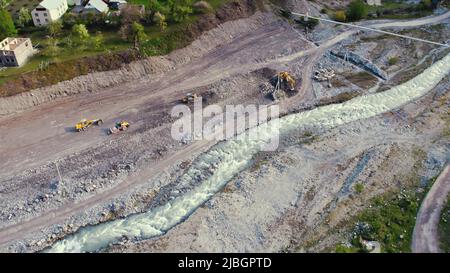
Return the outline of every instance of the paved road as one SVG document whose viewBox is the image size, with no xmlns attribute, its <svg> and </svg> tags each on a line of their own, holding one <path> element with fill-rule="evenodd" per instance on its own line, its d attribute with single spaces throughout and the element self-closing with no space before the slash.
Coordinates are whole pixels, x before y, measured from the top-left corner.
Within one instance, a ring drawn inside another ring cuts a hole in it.
<svg viewBox="0 0 450 273">
<path fill-rule="evenodd" d="M 417 253 L 437 253 L 441 252 L 439 247 L 438 226 L 442 209 L 446 203 L 448 194 L 450 193 L 450 165 L 447 165 L 446 167 L 436 180 L 434 184 L 426 196 L 422 203 L 418 213 L 412 239 L 412 252 Z"/>
</svg>

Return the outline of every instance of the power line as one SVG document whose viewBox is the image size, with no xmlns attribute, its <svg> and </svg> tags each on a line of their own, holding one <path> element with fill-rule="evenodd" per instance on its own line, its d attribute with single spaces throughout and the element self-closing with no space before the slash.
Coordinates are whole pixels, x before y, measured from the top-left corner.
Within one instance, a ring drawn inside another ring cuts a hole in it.
<svg viewBox="0 0 450 273">
<path fill-rule="evenodd" d="M 399 37 L 418 41 L 428 43 L 445 47 L 450 47 L 450 45 L 441 43 L 435 42 L 428 40 L 418 38 L 400 34 L 398 34 L 391 32 L 385 31 L 378 29 L 362 26 L 349 23 L 340 22 L 328 19 L 321 18 L 299 13 L 291 12 L 291 14 L 299 16 L 302 16 L 306 18 L 310 18 L 335 24 L 338 24 L 362 29 L 381 33 L 395 36 Z"/>
</svg>

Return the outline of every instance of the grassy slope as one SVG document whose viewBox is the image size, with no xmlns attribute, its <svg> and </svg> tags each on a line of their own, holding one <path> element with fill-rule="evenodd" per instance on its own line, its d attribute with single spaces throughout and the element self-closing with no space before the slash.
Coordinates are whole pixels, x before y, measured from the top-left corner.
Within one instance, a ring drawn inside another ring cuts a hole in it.
<svg viewBox="0 0 450 273">
<path fill-rule="evenodd" d="M 352 239 L 349 246 L 337 245 L 334 251 L 342 253 L 364 252 L 364 250 L 359 242 L 360 235 L 365 240 L 377 241 L 381 243 L 382 252 L 397 253 L 401 253 L 410 252 L 411 240 L 417 214 L 421 203 L 426 194 L 433 184 L 436 178 L 431 179 L 424 188 L 420 186 L 420 177 L 418 172 L 422 167 L 422 161 L 425 157 L 425 153 L 420 148 L 416 147 L 413 151 L 412 156 L 417 159 L 412 171 L 409 175 L 396 179 L 406 181 L 412 186 L 402 190 L 388 193 L 382 196 L 376 197 L 371 201 L 371 205 L 360 213 L 348 224 L 349 230 L 352 234 Z M 361 223 L 368 224 L 368 228 L 361 230 L 354 229 L 357 223 Z"/>
<path fill-rule="evenodd" d="M 70 34 L 70 30 L 64 30 L 59 39 L 60 40 L 59 49 L 56 56 L 49 56 L 45 53 L 46 47 L 47 34 L 45 28 L 32 33 L 31 37 L 33 45 L 40 45 L 44 47 L 41 54 L 37 54 L 31 58 L 29 62 L 20 68 L 10 68 L 0 71 L 0 85 L 10 80 L 16 79 L 22 74 L 38 70 L 39 64 L 44 61 L 55 63 L 63 63 L 89 56 L 93 56 L 110 52 L 116 52 L 125 50 L 132 47 L 132 43 L 125 41 L 120 38 L 117 30 L 107 30 L 101 29 L 104 39 L 104 44 L 100 50 L 96 50 L 88 46 L 83 49 L 79 47 L 69 48 L 65 47 L 61 41 Z M 150 55 L 164 55 L 175 49 L 186 45 L 182 30 L 189 24 L 193 23 L 198 19 L 198 15 L 193 14 L 188 19 L 181 23 L 175 24 L 170 24 L 163 34 L 157 26 L 146 26 L 145 29 L 148 38 L 146 54 Z M 207 0 L 215 10 L 230 0 Z M 147 4 L 148 0 L 132 0 L 128 2 L 139 4 Z M 91 36 L 95 36 L 97 29 L 90 28 L 89 31 Z M 12 0 L 16 2 L 21 0 Z"/>
</svg>

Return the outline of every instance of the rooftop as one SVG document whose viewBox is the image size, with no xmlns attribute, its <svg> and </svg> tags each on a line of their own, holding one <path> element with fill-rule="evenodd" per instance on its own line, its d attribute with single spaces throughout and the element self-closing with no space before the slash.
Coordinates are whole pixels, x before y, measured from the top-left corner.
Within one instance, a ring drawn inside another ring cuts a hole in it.
<svg viewBox="0 0 450 273">
<path fill-rule="evenodd" d="M 44 1 L 40 2 L 39 6 L 42 6 L 43 8 L 50 9 L 54 9 L 58 8 L 61 4 L 62 3 L 66 2 L 66 0 L 42 0 Z"/>
<path fill-rule="evenodd" d="M 29 39 L 27 38 L 6 38 L 0 42 L 0 50 L 6 50 L 13 51 L 19 46 L 23 43 Z"/>
<path fill-rule="evenodd" d="M 90 0 L 86 6 L 84 7 L 87 9 L 93 8 L 94 9 L 98 10 L 100 12 L 104 12 L 108 11 L 108 5 L 101 0 Z"/>
</svg>

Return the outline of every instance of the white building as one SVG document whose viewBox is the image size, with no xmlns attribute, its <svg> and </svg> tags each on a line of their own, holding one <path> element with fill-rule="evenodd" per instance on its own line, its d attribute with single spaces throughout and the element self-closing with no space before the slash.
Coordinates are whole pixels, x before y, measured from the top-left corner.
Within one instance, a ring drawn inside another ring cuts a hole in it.
<svg viewBox="0 0 450 273">
<path fill-rule="evenodd" d="M 31 12 L 32 14 L 33 22 L 35 26 L 44 26 L 50 23 L 50 22 L 58 20 L 67 10 L 68 8 L 67 0 L 44 0 Z"/>
<path fill-rule="evenodd" d="M 20 66 L 24 64 L 28 59 L 28 58 L 34 54 L 34 52 L 30 38 L 7 38 L 0 42 L 0 67 L 16 66 Z"/>
<path fill-rule="evenodd" d="M 89 13 L 89 12 L 98 14 L 101 13 L 107 13 L 109 9 L 108 5 L 104 2 L 101 0 L 90 0 L 86 5 L 84 8 L 83 13 Z"/>
</svg>

